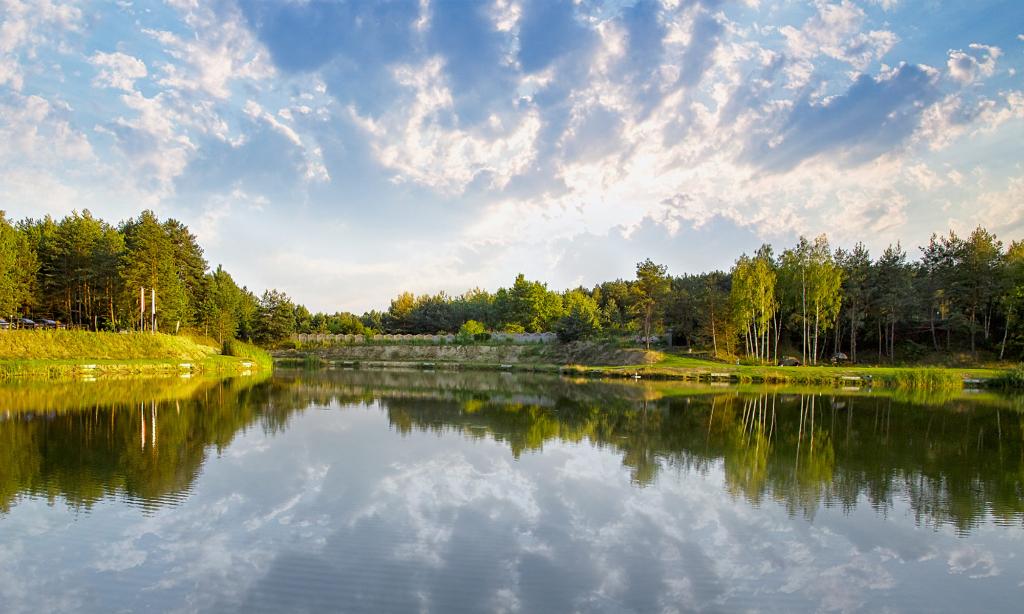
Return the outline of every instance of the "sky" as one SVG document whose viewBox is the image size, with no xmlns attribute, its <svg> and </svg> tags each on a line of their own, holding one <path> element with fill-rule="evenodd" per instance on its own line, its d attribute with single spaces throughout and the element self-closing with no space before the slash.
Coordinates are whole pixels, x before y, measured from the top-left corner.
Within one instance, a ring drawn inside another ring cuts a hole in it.
<svg viewBox="0 0 1024 614">
<path fill-rule="evenodd" d="M 150 209 L 190 225 L 211 261 L 252 289 L 277 288 L 316 311 L 381 309 L 400 291 L 460 293 L 469 288 L 508 286 L 519 271 L 558 290 L 633 275 L 636 262 L 650 257 L 676 274 L 729 268 L 738 255 L 769 241 L 779 249 L 824 232 L 836 246 L 862 241 L 876 254 L 898 240 L 914 258 L 931 233 L 985 226 L 1007 242 L 1024 235 L 1024 2 L 887 0 L 602 2 L 546 0 L 343 2 L 288 0 L 57 2 L 53 0 L 0 0 L 0 207 L 11 218 L 54 216 L 85 210 L 114 223 Z"/>
</svg>

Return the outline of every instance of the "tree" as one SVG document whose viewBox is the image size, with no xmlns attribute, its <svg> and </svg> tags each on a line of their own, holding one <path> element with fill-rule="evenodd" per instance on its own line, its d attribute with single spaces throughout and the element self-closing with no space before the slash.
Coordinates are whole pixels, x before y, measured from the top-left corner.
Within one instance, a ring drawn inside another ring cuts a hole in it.
<svg viewBox="0 0 1024 614">
<path fill-rule="evenodd" d="M 175 219 L 168 219 L 163 224 L 163 228 L 170 246 L 174 269 L 179 281 L 185 290 L 184 299 L 180 313 L 180 321 L 185 324 L 190 324 L 194 321 L 201 297 L 200 289 L 207 266 L 202 249 L 199 245 L 196 238 L 185 225 Z"/>
<path fill-rule="evenodd" d="M 560 295 L 549 291 L 546 285 L 539 282 L 528 281 L 523 274 L 518 274 L 511 288 L 503 296 L 499 290 L 498 299 L 502 301 L 503 323 L 517 325 L 529 332 L 542 332 L 549 329 L 563 313 L 562 299 Z"/>
<path fill-rule="evenodd" d="M 725 307 L 728 300 L 730 280 L 726 274 L 720 271 L 715 271 L 704 276 L 703 288 L 699 298 L 700 310 L 700 320 L 705 336 L 710 337 L 715 358 L 719 353 L 718 339 L 723 329 L 722 324 L 728 320 Z"/>
<path fill-rule="evenodd" d="M 810 265 L 808 269 L 808 298 L 811 310 L 814 314 L 813 361 L 817 365 L 819 353 L 819 334 L 826 332 L 836 323 L 841 307 L 842 296 L 841 292 L 842 270 L 834 261 L 826 236 L 821 234 L 816 239 L 811 251 Z"/>
<path fill-rule="evenodd" d="M 238 327 L 237 332 L 237 337 L 251 343 L 256 340 L 259 326 L 259 312 L 260 302 L 254 293 L 244 286 L 240 290 L 237 314 Z"/>
<path fill-rule="evenodd" d="M 846 321 L 848 322 L 850 338 L 849 344 L 850 360 L 856 363 L 858 332 L 863 326 L 871 299 L 872 293 L 870 281 L 871 267 L 870 255 L 863 243 L 858 242 L 850 252 L 838 250 L 836 256 L 836 262 L 843 272 L 842 292 L 843 296 L 842 303 Z"/>
<path fill-rule="evenodd" d="M 234 338 L 238 332 L 239 327 L 242 292 L 237 286 L 230 275 L 218 264 L 217 270 L 206 275 L 205 295 L 199 311 L 200 320 L 222 345 L 228 340 Z"/>
<path fill-rule="evenodd" d="M 871 282 L 876 290 L 876 309 L 878 321 L 879 345 L 879 361 L 884 352 L 891 361 L 895 361 L 895 346 L 896 324 L 903 317 L 903 313 L 913 300 L 912 270 L 906 260 L 906 253 L 898 243 L 887 247 L 875 265 Z"/>
<path fill-rule="evenodd" d="M 35 254 L 28 240 L 7 221 L 4 211 L 0 211 L 0 315 L 11 316 L 20 311 L 23 307 L 31 302 L 38 265 Z"/>
<path fill-rule="evenodd" d="M 812 243 L 802 236 L 796 247 L 784 252 L 781 259 L 781 270 L 783 281 L 783 300 L 790 312 L 798 314 L 801 331 L 801 351 L 804 362 L 817 363 L 819 352 L 819 340 L 821 333 L 826 332 L 835 325 L 842 303 L 841 287 L 842 271 L 833 258 L 826 235 L 820 235 Z"/>
<path fill-rule="evenodd" d="M 619 280 L 602 283 L 597 289 L 600 296 L 599 303 L 603 328 L 619 331 L 626 331 L 631 322 L 629 315 L 634 312 L 633 302 L 634 296 L 631 288 L 632 282 Z"/>
<path fill-rule="evenodd" d="M 566 293 L 564 299 L 566 313 L 558 321 L 555 326 L 555 331 L 562 342 L 569 342 L 591 338 L 602 329 L 599 317 L 599 309 L 597 303 L 592 297 L 581 290 L 577 289 Z"/>
<path fill-rule="evenodd" d="M 771 342 L 771 332 L 778 304 L 776 298 L 776 283 L 777 279 L 770 246 L 762 247 L 753 259 L 743 254 L 735 265 L 732 274 L 732 287 L 730 295 L 737 327 L 743 331 L 748 355 L 766 362 L 770 358 Z"/>
<path fill-rule="evenodd" d="M 952 330 L 956 322 L 964 319 L 959 311 L 958 298 L 962 281 L 958 275 L 964 249 L 964 241 L 951 230 L 947 235 L 940 236 L 933 233 L 927 246 L 921 248 L 922 256 L 918 268 L 919 277 L 918 285 L 925 298 L 924 305 L 929 311 L 928 318 L 933 348 L 938 351 L 939 345 L 936 329 L 937 324 L 941 322 L 945 329 L 945 344 L 947 351 L 951 346 Z"/>
<path fill-rule="evenodd" d="M 1005 315 L 1004 332 L 999 355 L 1000 360 L 1004 359 L 1008 339 L 1019 348 L 1024 348 L 1024 332 L 1021 325 L 1024 320 L 1024 241 L 1017 241 L 1012 243 L 1007 250 L 1004 261 L 1005 265 L 1004 279 L 1005 277 L 1004 293 L 1001 300 Z"/>
<path fill-rule="evenodd" d="M 634 299 L 634 312 L 642 323 L 642 330 L 646 347 L 649 351 L 651 337 L 654 327 L 657 323 L 659 314 L 659 308 L 669 287 L 669 283 L 667 275 L 667 266 L 655 264 L 651 259 L 647 259 L 642 262 L 638 263 L 636 269 L 636 282 L 632 287 Z"/>
<path fill-rule="evenodd" d="M 486 335 L 486 331 L 485 327 L 482 323 L 475 320 L 468 320 L 461 325 L 458 331 L 457 337 L 460 343 L 469 343 L 482 336 Z"/>
<path fill-rule="evenodd" d="M 181 278 L 175 260 L 175 248 L 165 228 L 152 211 L 144 211 L 138 218 L 124 223 L 121 227 L 125 237 L 126 253 L 122 264 L 121 275 L 124 282 L 125 305 L 139 306 L 140 288 L 146 288 L 147 315 L 149 312 L 150 289 L 156 289 L 158 328 L 176 332 L 182 322 L 189 321 L 189 303 L 188 290 Z M 139 313 L 130 307 L 129 312 Z"/>
<path fill-rule="evenodd" d="M 391 301 L 388 311 L 384 314 L 383 323 L 386 330 L 397 333 L 406 333 L 411 331 L 411 318 L 412 312 L 416 305 L 416 298 L 411 292 L 404 292 Z"/>
<path fill-rule="evenodd" d="M 294 309 L 295 323 L 296 332 L 301 333 L 308 333 L 312 332 L 312 315 L 308 309 L 308 308 L 303 305 L 296 305 Z"/>
<path fill-rule="evenodd" d="M 979 315 L 982 320 L 982 328 L 986 341 L 990 335 L 990 326 L 992 310 L 999 292 L 1002 257 L 1002 243 L 990 233 L 979 225 L 963 243 L 957 270 L 957 297 L 968 320 L 971 353 L 976 354 L 976 337 Z"/>
<path fill-rule="evenodd" d="M 271 345 L 279 343 L 292 335 L 296 331 L 295 314 L 295 306 L 285 293 L 273 289 L 265 291 L 260 299 L 257 315 L 256 339 L 260 344 Z"/>
<path fill-rule="evenodd" d="M 783 252 L 780 261 L 780 273 L 782 280 L 782 290 L 783 304 L 791 314 L 797 314 L 801 330 L 801 350 L 802 360 L 806 365 L 809 346 L 808 341 L 809 321 L 807 316 L 808 300 L 808 271 L 810 263 L 812 247 L 805 237 L 801 236 L 796 247 Z"/>
</svg>

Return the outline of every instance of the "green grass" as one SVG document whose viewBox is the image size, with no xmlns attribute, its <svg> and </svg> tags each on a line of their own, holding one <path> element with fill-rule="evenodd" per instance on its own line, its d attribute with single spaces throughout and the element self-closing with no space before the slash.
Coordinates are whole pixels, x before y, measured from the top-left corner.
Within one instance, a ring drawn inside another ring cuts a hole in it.
<svg viewBox="0 0 1024 614">
<path fill-rule="evenodd" d="M 0 360 L 53 360 L 72 359 L 76 360 L 93 359 L 97 360 L 154 359 L 171 359 L 185 361 L 197 361 L 218 353 L 216 348 L 199 344 L 187 337 L 162 334 L 138 333 L 115 333 L 59 330 L 44 331 L 17 330 L 13 331 L 0 331 Z"/>
<path fill-rule="evenodd" d="M 630 377 L 638 375 L 645 379 L 658 379 L 799 385 L 859 387 L 874 386 L 913 392 L 959 391 L 965 387 L 965 380 L 977 380 L 991 386 L 1007 371 L 996 368 L 984 368 L 917 366 L 863 366 L 859 365 L 780 367 L 771 365 L 733 364 L 685 354 L 646 352 L 639 348 L 628 348 L 596 343 L 566 345 L 546 344 L 526 345 L 514 356 L 481 355 L 444 353 L 439 349 L 436 357 L 429 357 L 422 352 L 415 354 L 398 352 L 387 355 L 368 355 L 338 352 L 321 356 L 325 361 L 343 364 L 355 363 L 364 368 L 416 368 L 420 363 L 431 362 L 435 368 L 477 370 L 504 369 L 519 371 L 550 372 L 591 377 Z M 314 366 L 314 352 L 279 355 L 279 359 Z"/>
<path fill-rule="evenodd" d="M 19 378 L 37 378 L 56 379 L 79 376 L 116 375 L 163 375 L 194 372 L 229 373 L 252 369 L 272 369 L 272 362 L 268 354 L 248 344 L 239 344 L 236 355 L 222 355 L 218 349 L 184 336 L 143 333 L 98 333 L 82 331 L 22 331 L 0 331 L 0 379 Z"/>
<path fill-rule="evenodd" d="M 261 369 L 266 370 L 271 370 L 273 366 L 273 359 L 268 352 L 254 345 L 238 340 L 230 340 L 224 343 L 222 355 L 240 358 L 253 362 Z"/>
<path fill-rule="evenodd" d="M 938 390 L 964 387 L 964 380 L 996 381 L 1004 372 L 997 369 L 846 366 L 816 366 L 782 367 L 766 365 L 737 365 L 677 355 L 665 354 L 662 359 L 650 365 L 631 365 L 619 367 L 578 367 L 581 371 L 598 375 L 619 376 L 629 376 L 635 374 L 650 378 L 685 379 L 713 379 L 719 375 L 742 382 L 791 383 L 823 385 L 861 385 L 870 381 L 873 385 L 911 390 Z"/>
<path fill-rule="evenodd" d="M 1001 387 L 1010 388 L 1024 388 L 1024 362 L 1011 369 L 1004 372 L 994 380 L 994 384 Z"/>
</svg>

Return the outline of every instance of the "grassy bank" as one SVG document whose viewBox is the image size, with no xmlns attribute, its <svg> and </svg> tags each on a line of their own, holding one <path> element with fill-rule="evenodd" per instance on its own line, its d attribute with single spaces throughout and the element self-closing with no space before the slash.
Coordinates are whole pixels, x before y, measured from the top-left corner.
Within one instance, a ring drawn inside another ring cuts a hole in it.
<svg viewBox="0 0 1024 614">
<path fill-rule="evenodd" d="M 228 352 L 185 336 L 143 333 L 97 333 L 81 331 L 0 331 L 0 379 L 27 377 L 53 379 L 81 376 L 118 375 L 164 375 L 180 373 L 231 373 L 271 367 L 272 361 L 266 352 L 246 344 L 237 344 Z"/>
<path fill-rule="evenodd" d="M 997 369 L 971 368 L 899 367 L 845 366 L 813 366 L 785 367 L 754 365 L 736 365 L 675 355 L 665 355 L 654 364 L 617 367 L 597 366 L 569 366 L 566 370 L 610 377 L 631 377 L 637 374 L 641 377 L 706 381 L 733 381 L 754 383 L 801 384 L 841 386 L 877 386 L 910 390 L 930 390 L 959 389 L 968 384 L 995 384 L 1005 372 Z"/>
<path fill-rule="evenodd" d="M 295 366 L 314 366 L 325 364 L 347 367 L 374 368 L 415 368 L 552 372 L 589 377 L 658 379 L 852 387 L 880 387 L 912 391 L 960 390 L 966 386 L 989 385 L 1002 386 L 1011 379 L 1004 376 L 1010 371 L 995 369 L 950 367 L 945 368 L 927 367 L 816 366 L 784 367 L 757 365 L 738 365 L 686 356 L 596 344 L 549 344 L 530 346 L 431 346 L 427 345 L 353 346 L 275 353 L 275 357 Z"/>
</svg>

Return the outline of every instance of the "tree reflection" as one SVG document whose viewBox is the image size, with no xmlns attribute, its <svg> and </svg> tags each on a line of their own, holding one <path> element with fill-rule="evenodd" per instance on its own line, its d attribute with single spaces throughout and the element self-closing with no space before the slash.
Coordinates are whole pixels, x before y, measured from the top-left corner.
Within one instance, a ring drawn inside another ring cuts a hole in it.
<svg viewBox="0 0 1024 614">
<path fill-rule="evenodd" d="M 508 374 L 358 371 L 282 372 L 272 378 L 213 381 L 105 382 L 103 387 L 88 384 L 0 386 L 0 510 L 7 511 L 23 496 L 41 497 L 83 509 L 106 497 L 121 496 L 149 510 L 187 496 L 211 450 L 219 454 L 240 432 L 256 427 L 272 434 L 286 428 L 293 415 L 309 407 L 348 407 L 379 404 L 397 435 L 427 432 L 502 442 L 514 458 L 541 452 L 551 442 L 584 443 L 619 453 L 634 485 L 642 488 L 661 478 L 664 471 L 722 472 L 725 492 L 756 507 L 773 500 L 793 514 L 812 518 L 824 505 L 849 510 L 867 504 L 881 514 L 889 513 L 898 498 L 907 501 L 920 525 L 951 524 L 964 533 L 991 517 L 1003 523 L 1024 521 L 1024 415 L 1015 399 L 959 397 L 922 406 L 920 400 L 822 390 L 682 388 L 674 384 L 574 381 L 553 377 L 516 377 Z"/>
</svg>

